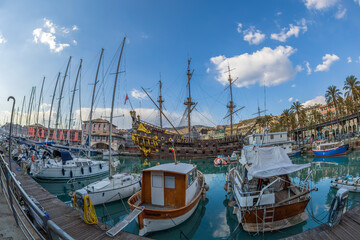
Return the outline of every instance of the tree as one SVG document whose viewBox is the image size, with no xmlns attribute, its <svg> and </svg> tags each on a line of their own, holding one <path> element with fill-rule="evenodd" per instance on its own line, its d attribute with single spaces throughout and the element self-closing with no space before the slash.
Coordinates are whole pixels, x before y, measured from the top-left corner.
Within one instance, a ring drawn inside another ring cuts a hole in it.
<svg viewBox="0 0 360 240">
<path fill-rule="evenodd" d="M 336 114 L 338 128 L 339 130 L 339 121 L 338 117 L 339 115 L 338 106 L 338 102 L 339 96 L 340 98 L 342 94 L 340 91 L 336 86 L 332 85 L 333 86 L 329 86 L 325 94 L 326 101 L 328 105 L 334 105 Z"/>
<path fill-rule="evenodd" d="M 359 124 L 360 118 L 358 108 L 358 102 L 360 95 L 360 83 L 354 75 L 350 75 L 352 76 L 348 76 L 345 81 L 344 84 L 343 90 L 347 91 L 344 93 L 345 98 L 351 97 L 354 103 L 356 112 L 357 114 L 357 122 L 359 126 Z"/>
<path fill-rule="evenodd" d="M 299 118 L 300 120 L 300 113 L 302 109 L 302 104 L 297 101 L 295 103 L 294 101 L 290 109 L 292 112 L 296 114 L 297 124 L 297 128 L 300 128 L 300 126 L 302 127 L 303 125 L 298 124 L 300 123 Z M 302 140 L 304 140 L 303 134 L 303 130 L 302 133 Z"/>
</svg>

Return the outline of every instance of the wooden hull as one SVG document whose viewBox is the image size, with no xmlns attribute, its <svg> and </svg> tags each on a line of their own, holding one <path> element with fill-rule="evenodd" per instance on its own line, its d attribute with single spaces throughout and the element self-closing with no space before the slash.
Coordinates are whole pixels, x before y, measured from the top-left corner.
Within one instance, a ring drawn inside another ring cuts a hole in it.
<svg viewBox="0 0 360 240">
<path fill-rule="evenodd" d="M 251 210 L 247 209 L 240 209 L 242 218 L 241 222 L 243 226 L 245 231 L 256 232 L 260 229 L 260 231 L 270 231 L 277 230 L 288 227 L 298 224 L 307 219 L 307 215 L 304 212 L 308 203 L 310 199 L 307 199 L 302 201 L 291 204 L 283 205 L 275 207 L 268 207 L 266 210 L 266 215 L 264 215 L 264 209 Z M 266 221 L 263 222 L 264 216 Z"/>
<path fill-rule="evenodd" d="M 133 123 L 133 129 L 132 138 L 133 142 L 141 152 L 144 157 L 157 158 L 173 158 L 173 153 L 171 149 L 174 146 L 177 158 L 213 158 L 219 155 L 230 156 L 233 151 L 241 151 L 243 144 L 243 139 L 241 135 L 237 135 L 229 136 L 219 139 L 195 140 L 189 140 L 181 135 L 171 133 L 150 124 L 148 124 L 142 121 L 140 122 Z"/>
<path fill-rule="evenodd" d="M 201 185 L 199 192 L 192 201 L 183 207 L 171 209 L 162 210 L 160 206 L 158 211 L 158 209 L 149 208 L 145 207 L 143 211 L 137 218 L 137 222 L 139 226 L 139 235 L 143 236 L 152 232 L 160 231 L 168 229 L 176 226 L 182 223 L 188 219 L 193 214 L 197 207 L 201 198 L 202 193 L 204 189 L 205 180 L 202 176 L 202 181 Z M 131 209 L 132 210 L 141 205 L 141 190 L 128 199 L 128 203 Z"/>
</svg>

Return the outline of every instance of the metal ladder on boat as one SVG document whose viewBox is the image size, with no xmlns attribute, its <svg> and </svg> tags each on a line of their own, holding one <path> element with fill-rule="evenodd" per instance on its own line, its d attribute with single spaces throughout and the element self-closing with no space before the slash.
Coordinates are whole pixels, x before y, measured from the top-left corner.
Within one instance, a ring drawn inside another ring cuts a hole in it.
<svg viewBox="0 0 360 240">
<path fill-rule="evenodd" d="M 106 233 L 108 236 L 113 237 L 115 236 L 123 229 L 135 219 L 140 213 L 144 211 L 145 207 L 137 207 L 131 212 L 121 221 L 119 222 L 109 230 Z"/>
<path fill-rule="evenodd" d="M 265 226 L 270 223 L 273 223 L 274 219 L 274 214 L 275 216 L 274 212 L 275 210 L 274 208 L 270 209 L 264 208 L 264 211 L 262 225 L 262 232 L 268 231 L 270 230 L 271 232 L 272 228 L 268 226 Z M 271 221 L 266 221 L 269 220 Z"/>
</svg>

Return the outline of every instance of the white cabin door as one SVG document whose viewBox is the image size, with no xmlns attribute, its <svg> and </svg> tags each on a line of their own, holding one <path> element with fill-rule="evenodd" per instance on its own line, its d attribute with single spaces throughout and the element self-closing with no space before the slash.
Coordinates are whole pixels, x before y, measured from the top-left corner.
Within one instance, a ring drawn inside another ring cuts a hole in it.
<svg viewBox="0 0 360 240">
<path fill-rule="evenodd" d="M 152 179 L 151 184 L 151 196 L 152 204 L 157 205 L 164 206 L 164 177 L 163 172 L 152 172 L 151 177 Z"/>
</svg>

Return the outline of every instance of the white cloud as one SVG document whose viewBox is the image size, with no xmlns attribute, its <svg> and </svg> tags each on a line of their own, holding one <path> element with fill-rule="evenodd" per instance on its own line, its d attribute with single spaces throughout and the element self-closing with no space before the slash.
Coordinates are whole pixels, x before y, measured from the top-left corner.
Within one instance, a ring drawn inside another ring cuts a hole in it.
<svg viewBox="0 0 360 240">
<path fill-rule="evenodd" d="M 248 42 L 249 42 L 250 45 L 254 44 L 257 45 L 264 41 L 265 39 L 265 34 L 262 34 L 260 30 L 256 30 L 254 27 L 250 27 L 250 28 L 244 31 L 244 37 L 243 39 Z"/>
<path fill-rule="evenodd" d="M 0 32 L 0 44 L 5 44 L 7 42 L 7 38 L 6 40 L 5 38 Z"/>
<path fill-rule="evenodd" d="M 320 104 L 322 105 L 326 103 L 325 97 L 323 96 L 318 96 L 313 99 L 309 100 L 302 104 L 304 107 L 308 107 L 312 106 L 316 104 Z"/>
<path fill-rule="evenodd" d="M 72 41 L 74 45 L 77 45 L 77 41 L 75 40 Z"/>
<path fill-rule="evenodd" d="M 36 43 L 41 43 L 49 46 L 50 51 L 56 52 L 60 52 L 65 48 L 70 46 L 70 44 L 68 43 L 61 43 L 61 42 L 57 40 L 57 36 L 56 35 L 58 29 L 61 32 L 66 35 L 70 32 L 70 30 L 64 27 L 60 27 L 53 23 L 51 20 L 45 18 L 43 19 L 44 23 L 42 28 L 37 28 L 33 30 L 33 41 Z"/>
<path fill-rule="evenodd" d="M 291 79 L 296 75 L 296 69 L 293 68 L 289 58 L 296 50 L 289 46 L 278 46 L 277 48 L 273 49 L 266 47 L 251 54 L 247 53 L 228 58 L 221 56 L 213 57 L 209 60 L 217 67 L 218 75 L 215 79 L 224 85 L 228 83 L 228 77 L 226 72 L 229 63 L 231 68 L 235 68 L 232 72 L 233 76 L 239 78 L 234 84 L 238 87 L 245 87 L 256 84 L 270 86 L 278 85 Z"/>
<path fill-rule="evenodd" d="M 72 27 L 72 31 L 76 31 L 79 30 L 78 26 L 77 25 L 73 25 Z"/>
<path fill-rule="evenodd" d="M 282 12 L 280 11 L 275 14 L 278 16 L 282 15 Z"/>
<path fill-rule="evenodd" d="M 131 96 L 136 99 L 141 100 L 146 98 L 147 97 L 146 93 L 140 91 L 136 89 L 133 89 L 131 92 Z"/>
<path fill-rule="evenodd" d="M 296 84 L 292 84 L 291 87 L 294 88 L 296 87 Z"/>
<path fill-rule="evenodd" d="M 359 4 L 360 7 L 360 0 L 354 0 L 354 2 Z"/>
<path fill-rule="evenodd" d="M 338 10 L 335 15 L 335 18 L 340 19 L 342 19 L 345 15 L 347 11 L 347 9 L 342 7 L 342 5 L 339 5 L 338 8 Z"/>
<path fill-rule="evenodd" d="M 296 65 L 295 69 L 297 71 L 295 72 L 300 72 L 304 70 L 302 66 L 300 65 Z"/>
<path fill-rule="evenodd" d="M 206 71 L 208 74 L 210 72 L 210 68 L 207 68 Z"/>
<path fill-rule="evenodd" d="M 283 102 L 282 98 L 281 100 L 280 98 L 279 103 Z"/>
<path fill-rule="evenodd" d="M 352 58 L 351 57 L 347 57 L 347 63 L 351 63 L 352 62 Z"/>
<path fill-rule="evenodd" d="M 303 19 L 297 23 L 298 25 L 289 24 L 289 28 L 282 28 L 281 32 L 279 33 L 272 33 L 271 35 L 271 39 L 277 40 L 282 42 L 286 42 L 287 39 L 292 36 L 298 37 L 298 36 L 301 30 L 304 34 L 307 30 L 306 20 L 304 19 Z"/>
<path fill-rule="evenodd" d="M 320 71 L 327 71 L 329 70 L 332 63 L 339 60 L 340 59 L 337 55 L 333 54 L 332 55 L 328 54 L 327 54 L 321 59 L 323 59 L 323 63 L 318 65 L 317 66 L 315 70 L 315 72 Z"/>
<path fill-rule="evenodd" d="M 288 100 L 288 102 L 292 102 L 293 101 L 293 97 L 290 97 Z"/>
<path fill-rule="evenodd" d="M 309 76 L 312 72 L 312 69 L 310 67 L 310 63 L 306 61 L 305 63 L 306 63 L 307 73 Z"/>
<path fill-rule="evenodd" d="M 238 23 L 237 26 L 237 32 L 240 33 L 241 33 L 242 29 L 242 23 Z"/>
<path fill-rule="evenodd" d="M 338 1 L 339 0 L 305 0 L 305 5 L 308 9 L 323 10 L 330 7 L 334 6 Z"/>
</svg>

